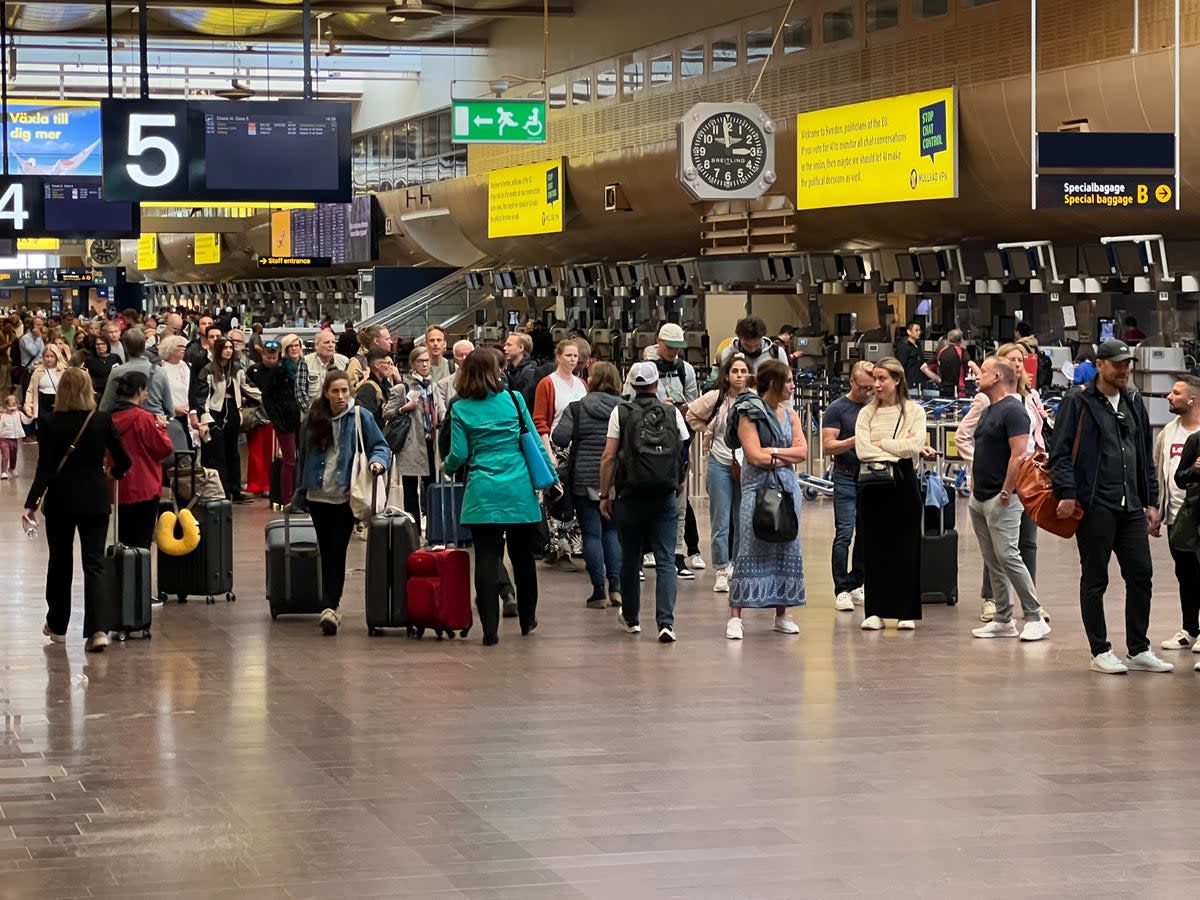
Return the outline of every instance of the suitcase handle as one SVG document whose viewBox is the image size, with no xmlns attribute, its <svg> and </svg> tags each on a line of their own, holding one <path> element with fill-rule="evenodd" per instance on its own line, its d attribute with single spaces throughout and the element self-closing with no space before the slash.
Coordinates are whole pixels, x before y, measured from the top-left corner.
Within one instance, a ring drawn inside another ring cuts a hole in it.
<svg viewBox="0 0 1200 900">
<path fill-rule="evenodd" d="M 123 547 L 119 540 L 119 487 L 120 481 L 117 479 L 112 479 L 114 495 L 112 522 L 112 546 L 119 548 Z"/>
</svg>

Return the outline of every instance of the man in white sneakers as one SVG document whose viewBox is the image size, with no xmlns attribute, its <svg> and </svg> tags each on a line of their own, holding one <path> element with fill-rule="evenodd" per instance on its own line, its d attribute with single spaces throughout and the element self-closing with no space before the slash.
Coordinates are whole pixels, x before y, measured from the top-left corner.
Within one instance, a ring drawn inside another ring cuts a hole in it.
<svg viewBox="0 0 1200 900">
<path fill-rule="evenodd" d="M 969 503 L 970 517 L 984 561 L 992 575 L 995 611 L 992 621 L 972 631 L 975 638 L 1018 637 L 1013 618 L 1011 593 L 1015 591 L 1023 607 L 1025 624 L 1019 636 L 1024 641 L 1041 640 L 1049 634 L 1051 627 L 1042 619 L 1034 582 L 1020 554 L 1018 544 L 1023 508 L 1015 493 L 1016 478 L 1027 449 L 1030 421 L 1022 401 L 1017 395 L 1017 373 L 1006 361 L 991 356 L 984 362 L 979 378 L 979 389 L 988 396 L 989 404 L 981 416 L 976 430 L 972 472 L 972 494 Z"/>
<path fill-rule="evenodd" d="M 864 602 L 862 549 L 859 541 L 853 541 L 857 517 L 857 483 L 859 460 L 854 450 L 856 421 L 859 413 L 874 393 L 873 363 L 861 360 L 854 364 L 850 374 L 851 386 L 847 394 L 829 405 L 822 421 L 822 443 L 825 454 L 833 459 L 832 473 L 835 532 L 831 554 L 835 593 L 835 608 L 840 611 L 853 611 L 855 604 Z"/>
<path fill-rule="evenodd" d="M 1200 380 L 1192 375 L 1177 381 L 1167 399 L 1171 413 L 1176 417 L 1161 430 L 1155 442 L 1154 459 L 1159 487 L 1160 513 L 1169 535 L 1186 497 L 1186 491 L 1176 484 L 1175 475 L 1179 467 L 1181 454 L 1188 437 L 1200 429 Z M 1200 581 L 1200 560 L 1194 551 L 1178 550 L 1172 545 L 1170 551 L 1179 587 L 1182 621 L 1180 630 L 1172 637 L 1161 643 L 1163 650 L 1191 650 L 1200 654 Z"/>
</svg>

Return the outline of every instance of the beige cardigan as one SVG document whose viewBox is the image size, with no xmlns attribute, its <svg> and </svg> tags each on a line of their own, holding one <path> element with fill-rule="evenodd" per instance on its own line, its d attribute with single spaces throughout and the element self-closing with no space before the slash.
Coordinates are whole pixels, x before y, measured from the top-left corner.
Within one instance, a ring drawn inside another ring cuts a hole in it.
<svg viewBox="0 0 1200 900">
<path fill-rule="evenodd" d="M 855 434 L 855 452 L 860 461 L 916 459 L 927 442 L 925 410 L 915 402 L 904 399 L 904 420 L 897 431 L 901 408 L 900 404 L 881 407 L 873 400 L 862 408 L 857 418 Z M 881 441 L 881 446 L 875 446 L 871 441 Z"/>
</svg>

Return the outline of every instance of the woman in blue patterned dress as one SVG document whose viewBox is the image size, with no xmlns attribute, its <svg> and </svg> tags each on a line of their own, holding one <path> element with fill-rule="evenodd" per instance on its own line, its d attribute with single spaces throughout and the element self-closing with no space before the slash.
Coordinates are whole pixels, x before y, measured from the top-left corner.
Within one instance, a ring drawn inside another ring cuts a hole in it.
<svg viewBox="0 0 1200 900">
<path fill-rule="evenodd" d="M 791 492 L 799 520 L 801 493 L 793 466 L 807 460 L 807 445 L 799 417 L 793 405 L 794 383 L 791 369 L 779 360 L 761 362 L 754 377 L 758 393 L 743 392 L 735 402 L 729 424 L 729 447 L 742 447 L 741 499 L 739 513 L 740 539 L 730 584 L 731 617 L 727 624 L 726 637 L 732 640 L 743 639 L 742 609 L 750 608 L 775 608 L 774 630 L 786 634 L 799 634 L 799 627 L 788 613 L 789 608 L 806 604 L 805 582 L 799 535 L 789 543 L 771 543 L 758 539 L 751 525 L 758 487 L 769 478 L 774 482 L 777 473 L 784 490 Z"/>
</svg>

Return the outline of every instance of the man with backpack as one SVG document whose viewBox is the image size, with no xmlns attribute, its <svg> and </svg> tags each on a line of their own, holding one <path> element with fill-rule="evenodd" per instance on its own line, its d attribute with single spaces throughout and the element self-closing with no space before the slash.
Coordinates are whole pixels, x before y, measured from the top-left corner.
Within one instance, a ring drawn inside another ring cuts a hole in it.
<svg viewBox="0 0 1200 900">
<path fill-rule="evenodd" d="M 632 365 L 627 382 L 634 388 L 635 398 L 620 403 L 611 414 L 600 474 L 600 511 L 605 518 L 614 518 L 613 487 L 619 502 L 615 514 L 622 547 L 621 588 L 623 603 L 617 619 L 628 634 L 640 634 L 640 566 L 643 542 L 648 541 L 656 559 L 656 622 L 660 643 L 675 642 L 674 614 L 677 592 L 677 573 L 673 565 L 678 515 L 677 489 L 682 481 L 689 432 L 678 407 L 658 399 L 659 369 L 654 361 L 642 361 Z"/>
</svg>

